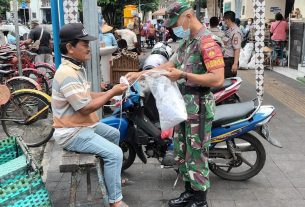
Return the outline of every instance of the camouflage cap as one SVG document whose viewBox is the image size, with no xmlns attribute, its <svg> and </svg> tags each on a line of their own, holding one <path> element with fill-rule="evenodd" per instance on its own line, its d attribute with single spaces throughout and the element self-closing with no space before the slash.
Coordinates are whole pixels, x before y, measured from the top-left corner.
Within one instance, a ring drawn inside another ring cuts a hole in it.
<svg viewBox="0 0 305 207">
<path fill-rule="evenodd" d="M 172 27 L 177 21 L 180 15 L 187 10 L 191 8 L 190 4 L 185 0 L 178 0 L 178 1 L 171 4 L 166 11 L 167 18 L 164 23 L 163 26 L 168 27 Z"/>
</svg>

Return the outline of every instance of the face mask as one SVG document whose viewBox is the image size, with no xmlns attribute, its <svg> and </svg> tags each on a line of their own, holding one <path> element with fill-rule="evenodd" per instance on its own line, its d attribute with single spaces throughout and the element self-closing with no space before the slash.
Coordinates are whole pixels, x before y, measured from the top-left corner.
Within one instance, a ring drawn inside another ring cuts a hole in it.
<svg viewBox="0 0 305 207">
<path fill-rule="evenodd" d="M 178 26 L 178 27 L 173 28 L 173 32 L 177 37 L 185 39 L 189 37 L 190 35 L 190 28 L 189 28 L 186 30 L 184 30 L 182 26 Z M 183 25 L 185 18 L 184 19 L 182 23 L 182 25 Z"/>
</svg>

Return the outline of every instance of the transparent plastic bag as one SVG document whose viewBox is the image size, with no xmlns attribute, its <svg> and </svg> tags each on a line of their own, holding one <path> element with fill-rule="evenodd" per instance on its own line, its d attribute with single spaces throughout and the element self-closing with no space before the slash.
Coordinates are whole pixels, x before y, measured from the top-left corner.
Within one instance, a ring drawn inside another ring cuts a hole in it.
<svg viewBox="0 0 305 207">
<path fill-rule="evenodd" d="M 162 75 L 163 72 L 159 71 L 145 75 L 145 80 L 149 87 L 156 101 L 156 104 L 159 114 L 161 130 L 167 130 L 173 127 L 186 120 L 187 120 L 187 114 L 184 100 L 176 83 L 177 82 L 173 82 L 163 75 Z"/>
</svg>

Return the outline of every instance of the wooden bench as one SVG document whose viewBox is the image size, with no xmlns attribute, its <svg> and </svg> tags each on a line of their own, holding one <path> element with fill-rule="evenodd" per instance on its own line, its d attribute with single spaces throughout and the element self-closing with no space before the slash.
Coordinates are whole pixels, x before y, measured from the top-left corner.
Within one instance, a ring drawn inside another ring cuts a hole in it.
<svg viewBox="0 0 305 207">
<path fill-rule="evenodd" d="M 103 170 L 102 165 L 102 161 L 94 155 L 92 154 L 78 153 L 64 150 L 63 149 L 59 167 L 60 172 L 65 173 L 71 173 L 70 193 L 69 204 L 70 207 L 74 207 L 76 203 L 77 181 L 78 173 L 79 175 L 83 169 L 87 175 L 87 197 L 88 201 L 92 201 L 91 189 L 91 185 L 90 170 L 92 167 L 96 167 L 99 183 L 102 193 L 104 205 L 107 207 L 109 206 L 107 193 L 104 181 Z"/>
</svg>

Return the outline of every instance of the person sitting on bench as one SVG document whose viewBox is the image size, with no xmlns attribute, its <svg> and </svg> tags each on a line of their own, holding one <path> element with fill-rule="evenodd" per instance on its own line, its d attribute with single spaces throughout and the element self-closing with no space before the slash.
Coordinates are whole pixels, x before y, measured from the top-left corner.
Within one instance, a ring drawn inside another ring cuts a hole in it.
<svg viewBox="0 0 305 207">
<path fill-rule="evenodd" d="M 57 70 L 53 80 L 52 101 L 53 118 L 55 131 L 53 136 L 58 144 L 67 150 L 83 153 L 90 153 L 95 154 L 102 158 L 104 162 L 104 175 L 109 201 L 111 207 L 128 207 L 122 200 L 121 179 L 121 170 L 123 158 L 123 154 L 121 148 L 117 145 L 119 144 L 120 134 L 118 130 L 100 122 L 96 112 L 99 109 L 114 96 L 120 95 L 127 89 L 127 85 L 121 84 L 116 85 L 110 90 L 104 93 L 95 93 L 90 91 L 90 84 L 87 80 L 86 70 L 83 65 L 84 62 L 90 59 L 90 51 L 89 42 L 97 39 L 88 34 L 81 23 L 71 23 L 63 26 L 60 31 L 60 50 L 63 55 L 62 63 Z"/>
</svg>

